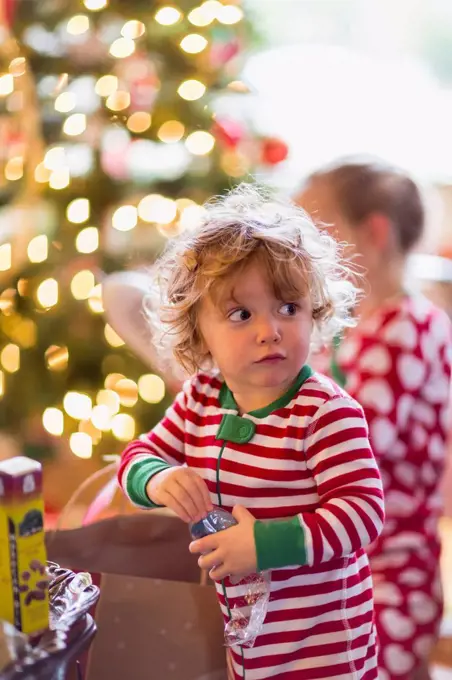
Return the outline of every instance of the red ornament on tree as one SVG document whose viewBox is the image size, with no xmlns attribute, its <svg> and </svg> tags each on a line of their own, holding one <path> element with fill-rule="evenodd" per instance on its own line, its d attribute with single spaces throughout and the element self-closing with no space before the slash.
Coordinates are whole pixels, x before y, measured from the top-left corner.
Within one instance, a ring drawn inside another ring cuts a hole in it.
<svg viewBox="0 0 452 680">
<path fill-rule="evenodd" d="M 265 138 L 262 140 L 261 155 L 261 162 L 267 165 L 275 165 L 283 161 L 288 157 L 289 149 L 286 143 L 279 139 L 271 137 L 273 138 Z"/>
<path fill-rule="evenodd" d="M 235 148 L 243 140 L 245 133 L 243 126 L 235 121 L 226 119 L 220 120 L 216 119 L 211 131 L 214 136 L 221 146 L 228 148 Z"/>
</svg>

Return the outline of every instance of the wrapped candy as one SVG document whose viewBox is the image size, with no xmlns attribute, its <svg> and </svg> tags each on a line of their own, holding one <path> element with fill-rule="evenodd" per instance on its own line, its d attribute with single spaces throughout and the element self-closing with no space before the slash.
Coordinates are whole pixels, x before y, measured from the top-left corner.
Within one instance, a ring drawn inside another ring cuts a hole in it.
<svg viewBox="0 0 452 680">
<path fill-rule="evenodd" d="M 191 535 L 194 540 L 202 538 L 210 534 L 213 534 L 231 527 L 237 523 L 232 514 L 219 507 L 215 507 L 207 516 L 198 522 L 190 524 L 190 529 Z"/>
<path fill-rule="evenodd" d="M 11 624 L 5 621 L 0 621 L 0 673 L 8 666 L 24 657 L 28 652 L 30 648 L 27 636 L 20 632 Z"/>
<path fill-rule="evenodd" d="M 225 643 L 228 647 L 237 645 L 248 647 L 252 647 L 262 627 L 266 615 L 270 593 L 270 585 L 271 581 L 269 572 L 262 572 L 248 576 L 238 582 L 230 581 L 231 585 L 228 586 L 228 608 L 231 616 L 225 626 Z M 221 508 L 216 507 L 203 519 L 190 525 L 191 537 L 196 540 L 203 537 L 229 528 L 237 524 L 232 514 Z"/>
</svg>

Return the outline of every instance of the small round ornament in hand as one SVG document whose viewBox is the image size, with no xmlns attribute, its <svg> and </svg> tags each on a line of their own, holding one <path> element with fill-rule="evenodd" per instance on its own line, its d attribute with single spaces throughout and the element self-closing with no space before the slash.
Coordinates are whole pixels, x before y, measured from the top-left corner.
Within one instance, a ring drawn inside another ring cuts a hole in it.
<svg viewBox="0 0 452 680">
<path fill-rule="evenodd" d="M 231 527 L 237 523 L 232 514 L 219 507 L 214 507 L 213 510 L 208 513 L 206 517 L 201 520 L 190 525 L 190 529 L 191 535 L 194 540 L 202 538 L 210 534 L 213 534 Z"/>
</svg>

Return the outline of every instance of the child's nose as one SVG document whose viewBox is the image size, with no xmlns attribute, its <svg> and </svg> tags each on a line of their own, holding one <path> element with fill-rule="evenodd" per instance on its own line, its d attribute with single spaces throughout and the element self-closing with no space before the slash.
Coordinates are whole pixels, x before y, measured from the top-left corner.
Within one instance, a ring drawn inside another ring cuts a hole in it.
<svg viewBox="0 0 452 680">
<path fill-rule="evenodd" d="M 281 337 L 279 326 L 276 319 L 272 318 L 262 319 L 259 324 L 258 333 L 258 340 L 259 344 L 268 344 L 278 342 L 280 341 Z"/>
</svg>

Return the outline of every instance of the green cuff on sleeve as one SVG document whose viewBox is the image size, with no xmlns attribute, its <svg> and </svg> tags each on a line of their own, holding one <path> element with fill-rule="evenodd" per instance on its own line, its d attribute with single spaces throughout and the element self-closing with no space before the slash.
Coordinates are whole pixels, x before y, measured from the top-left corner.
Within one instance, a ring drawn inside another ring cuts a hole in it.
<svg viewBox="0 0 452 680">
<path fill-rule="evenodd" d="M 166 469 L 173 466 L 162 460 L 151 459 L 149 460 L 142 460 L 132 465 L 128 473 L 126 483 L 126 492 L 128 496 L 133 503 L 142 507 L 150 508 L 161 507 L 150 500 L 146 492 L 146 488 L 149 481 L 153 476 Z"/>
<path fill-rule="evenodd" d="M 266 522 L 256 521 L 254 525 L 254 533 L 257 557 L 257 565 L 259 571 L 297 565 L 304 566 L 307 561 L 304 532 L 297 515 L 289 520 L 282 520 Z"/>
</svg>

